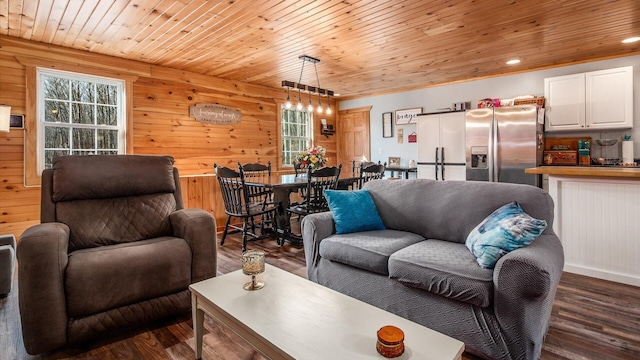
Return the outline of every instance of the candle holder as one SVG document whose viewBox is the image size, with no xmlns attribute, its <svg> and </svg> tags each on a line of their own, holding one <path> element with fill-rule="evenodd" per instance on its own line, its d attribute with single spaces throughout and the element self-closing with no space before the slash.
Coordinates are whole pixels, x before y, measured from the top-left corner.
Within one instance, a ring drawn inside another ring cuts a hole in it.
<svg viewBox="0 0 640 360">
<path fill-rule="evenodd" d="M 242 253 L 242 270 L 245 275 L 251 275 L 251 281 L 243 285 L 243 289 L 251 291 L 260 289 L 264 286 L 263 282 L 256 281 L 256 275 L 263 273 L 265 270 L 265 252 L 260 250 L 250 250 Z"/>
</svg>

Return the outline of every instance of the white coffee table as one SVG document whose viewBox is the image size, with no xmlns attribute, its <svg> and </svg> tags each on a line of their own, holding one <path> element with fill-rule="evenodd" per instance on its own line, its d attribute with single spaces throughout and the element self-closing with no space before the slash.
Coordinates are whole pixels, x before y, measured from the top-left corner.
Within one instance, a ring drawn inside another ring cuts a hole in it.
<svg viewBox="0 0 640 360">
<path fill-rule="evenodd" d="M 241 270 L 199 282 L 191 285 L 194 332 L 197 360 L 202 357 L 203 321 L 205 313 L 216 318 L 270 359 L 384 359 L 375 350 L 377 330 L 386 325 L 395 325 L 405 332 L 405 353 L 397 359 L 412 359 L 429 360 L 460 359 L 464 350 L 464 343 L 420 325 L 275 267 L 267 265 L 266 271 L 258 277 L 265 283 L 264 288 L 256 291 L 246 291 L 241 286 L 251 278 L 243 274 Z"/>
</svg>

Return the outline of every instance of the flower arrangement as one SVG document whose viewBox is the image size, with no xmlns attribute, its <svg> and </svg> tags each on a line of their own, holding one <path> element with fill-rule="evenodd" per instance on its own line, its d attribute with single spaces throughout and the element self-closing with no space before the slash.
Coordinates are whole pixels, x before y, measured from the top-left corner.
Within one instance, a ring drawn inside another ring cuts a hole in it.
<svg viewBox="0 0 640 360">
<path fill-rule="evenodd" d="M 299 153 L 296 157 L 295 161 L 299 163 L 301 168 L 311 168 L 313 171 L 322 167 L 326 164 L 326 149 L 321 146 L 315 146 L 307 149 Z"/>
</svg>

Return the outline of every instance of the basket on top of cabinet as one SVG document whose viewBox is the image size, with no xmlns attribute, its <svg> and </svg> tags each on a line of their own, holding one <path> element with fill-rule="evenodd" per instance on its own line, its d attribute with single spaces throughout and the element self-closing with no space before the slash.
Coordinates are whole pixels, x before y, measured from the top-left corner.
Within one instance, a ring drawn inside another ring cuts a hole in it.
<svg viewBox="0 0 640 360">
<path fill-rule="evenodd" d="M 545 98 L 543 97 L 536 97 L 534 98 L 530 98 L 514 99 L 514 105 L 536 104 L 540 107 L 538 108 L 543 108 L 545 103 Z"/>
</svg>

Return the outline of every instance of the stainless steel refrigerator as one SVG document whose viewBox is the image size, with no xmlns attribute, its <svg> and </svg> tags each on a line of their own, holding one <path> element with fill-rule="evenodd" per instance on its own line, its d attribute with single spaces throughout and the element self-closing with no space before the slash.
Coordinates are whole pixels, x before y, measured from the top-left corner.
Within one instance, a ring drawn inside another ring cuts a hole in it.
<svg viewBox="0 0 640 360">
<path fill-rule="evenodd" d="M 527 184 L 541 187 L 540 175 L 526 174 L 524 170 L 541 164 L 544 146 L 543 127 L 543 121 L 538 121 L 538 105 L 518 105 L 517 106 L 474 109 L 466 112 L 465 120 L 466 132 L 466 179 L 470 180 Z"/>
</svg>

